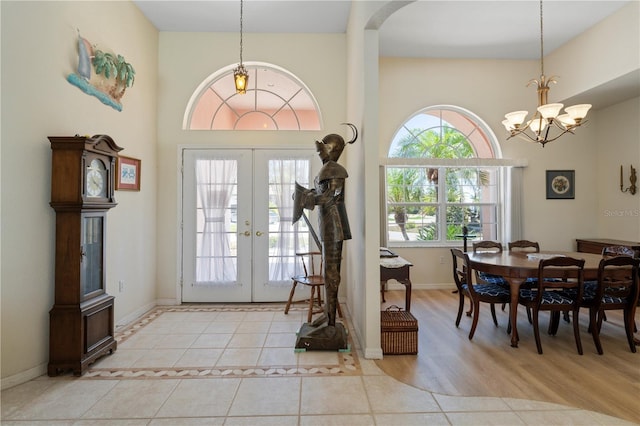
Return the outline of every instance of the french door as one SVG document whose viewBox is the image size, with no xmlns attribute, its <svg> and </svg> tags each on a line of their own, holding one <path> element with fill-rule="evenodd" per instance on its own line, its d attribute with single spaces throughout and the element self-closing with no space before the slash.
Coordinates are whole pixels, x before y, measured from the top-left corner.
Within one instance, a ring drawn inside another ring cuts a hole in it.
<svg viewBox="0 0 640 426">
<path fill-rule="evenodd" d="M 286 300 L 291 287 L 291 276 L 301 272 L 295 252 L 316 249 L 309 237 L 309 231 L 303 220 L 292 226 L 293 206 L 292 196 L 296 181 L 307 188 L 321 163 L 313 150 L 269 150 L 183 149 L 182 255 L 182 302 L 269 302 Z"/>
</svg>

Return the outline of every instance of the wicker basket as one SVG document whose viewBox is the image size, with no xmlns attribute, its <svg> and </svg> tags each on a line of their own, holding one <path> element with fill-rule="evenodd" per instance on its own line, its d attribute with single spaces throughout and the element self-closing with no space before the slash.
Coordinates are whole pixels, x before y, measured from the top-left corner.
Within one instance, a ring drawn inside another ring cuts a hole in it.
<svg viewBox="0 0 640 426">
<path fill-rule="evenodd" d="M 383 354 L 393 355 L 402 354 L 418 354 L 418 325 L 417 320 L 410 312 L 404 311 L 396 306 L 391 306 L 386 310 L 381 312 L 381 341 Z"/>
</svg>

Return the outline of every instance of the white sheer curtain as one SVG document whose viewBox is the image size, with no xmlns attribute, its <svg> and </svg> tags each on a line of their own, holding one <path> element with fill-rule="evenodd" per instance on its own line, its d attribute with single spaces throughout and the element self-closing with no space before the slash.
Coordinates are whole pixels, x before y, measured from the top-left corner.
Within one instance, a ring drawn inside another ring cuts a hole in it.
<svg viewBox="0 0 640 426">
<path fill-rule="evenodd" d="M 379 190 L 380 222 L 380 247 L 387 247 L 388 243 L 387 223 L 388 219 L 387 210 L 387 199 L 386 176 L 386 166 L 380 164 L 379 169 Z"/>
<path fill-rule="evenodd" d="M 198 210 L 202 212 L 203 220 L 198 231 L 200 238 L 196 259 L 196 285 L 206 285 L 237 284 L 237 274 L 236 261 L 231 249 L 229 235 L 226 231 L 225 212 L 230 208 L 230 201 L 237 183 L 237 160 L 221 159 L 213 160 L 197 160 L 196 165 L 197 192 L 199 205 Z"/>
<path fill-rule="evenodd" d="M 523 222 L 522 199 L 523 175 L 523 167 L 509 167 L 507 170 L 507 181 L 505 185 L 508 196 L 505 201 L 505 211 L 506 215 L 505 226 L 505 241 L 514 241 L 522 239 L 522 226 Z"/>
<path fill-rule="evenodd" d="M 270 249 L 269 262 L 269 280 L 271 285 L 281 283 L 286 286 L 290 286 L 290 277 L 295 274 L 295 253 L 301 249 L 299 239 L 297 235 L 297 225 L 292 227 L 293 205 L 293 194 L 296 181 L 303 183 L 307 182 L 309 173 L 308 160 L 290 159 L 269 160 L 269 183 L 270 199 L 277 207 L 280 217 L 274 246 Z"/>
</svg>

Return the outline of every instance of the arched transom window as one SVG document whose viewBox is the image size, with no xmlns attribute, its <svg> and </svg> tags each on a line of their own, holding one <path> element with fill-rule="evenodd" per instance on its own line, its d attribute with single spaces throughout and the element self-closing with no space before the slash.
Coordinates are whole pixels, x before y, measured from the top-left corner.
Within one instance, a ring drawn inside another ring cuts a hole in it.
<svg viewBox="0 0 640 426">
<path fill-rule="evenodd" d="M 389 157 L 420 158 L 496 158 L 494 151 L 494 143 L 491 139 L 492 135 L 487 126 L 479 118 L 467 111 L 451 106 L 438 106 L 424 109 L 414 115 L 401 126 L 394 136 L 389 152 Z"/>
<path fill-rule="evenodd" d="M 421 245 L 459 243 L 464 225 L 475 238 L 497 239 L 500 219 L 500 197 L 501 167 L 484 159 L 495 159 L 500 149 L 491 130 L 479 117 L 464 109 L 452 106 L 435 106 L 420 111 L 407 120 L 396 133 L 390 145 L 385 173 L 387 242 L 391 245 Z"/>
<path fill-rule="evenodd" d="M 321 130 L 321 117 L 317 103 L 311 92 L 302 81 L 288 71 L 271 64 L 251 62 L 243 63 L 249 73 L 249 82 L 246 94 L 236 94 L 233 77 L 233 66 L 229 66 L 214 73 L 201 83 L 192 96 L 187 106 L 182 128 L 189 130 Z"/>
</svg>

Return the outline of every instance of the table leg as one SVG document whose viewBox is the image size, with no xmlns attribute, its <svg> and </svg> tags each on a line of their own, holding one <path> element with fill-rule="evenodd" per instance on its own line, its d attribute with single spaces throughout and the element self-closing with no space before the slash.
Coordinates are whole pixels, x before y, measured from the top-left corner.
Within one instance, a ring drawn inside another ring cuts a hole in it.
<svg viewBox="0 0 640 426">
<path fill-rule="evenodd" d="M 402 280 L 401 282 L 405 287 L 405 294 L 406 292 L 405 299 L 405 311 L 410 312 L 411 299 L 412 285 L 411 281 L 407 279 L 408 280 Z"/>
<path fill-rule="evenodd" d="M 381 286 L 380 289 L 382 302 L 384 303 L 386 302 L 385 298 L 385 294 L 387 282 L 386 280 L 381 280 L 380 285 Z"/>
<path fill-rule="evenodd" d="M 515 278 L 503 277 L 508 281 L 510 288 L 510 293 L 511 301 L 510 312 L 511 334 L 511 347 L 518 347 L 517 317 L 517 312 L 519 296 L 519 291 L 520 285 L 524 282 L 524 278 Z"/>
</svg>

